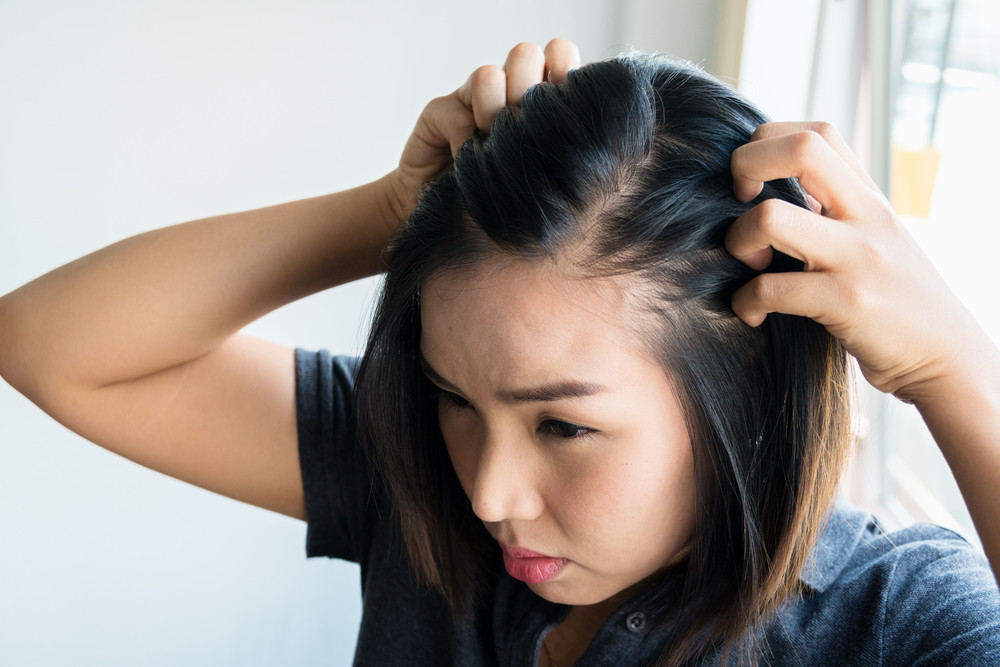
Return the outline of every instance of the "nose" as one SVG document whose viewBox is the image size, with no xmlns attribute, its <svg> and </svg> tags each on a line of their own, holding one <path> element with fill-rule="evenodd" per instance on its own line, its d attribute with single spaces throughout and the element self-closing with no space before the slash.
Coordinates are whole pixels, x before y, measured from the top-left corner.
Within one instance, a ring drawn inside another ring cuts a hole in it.
<svg viewBox="0 0 1000 667">
<path fill-rule="evenodd" d="M 475 514 L 484 522 L 498 522 L 506 520 L 533 520 L 540 516 L 544 507 L 544 502 L 538 488 L 539 462 L 532 454 L 530 445 L 491 437 L 482 447 L 471 496 L 472 507 Z"/>
</svg>

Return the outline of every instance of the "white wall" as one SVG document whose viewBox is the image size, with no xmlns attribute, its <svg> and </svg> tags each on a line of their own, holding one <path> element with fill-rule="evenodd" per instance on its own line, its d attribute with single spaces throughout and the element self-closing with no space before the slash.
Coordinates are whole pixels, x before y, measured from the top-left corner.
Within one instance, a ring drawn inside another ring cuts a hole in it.
<svg viewBox="0 0 1000 667">
<path fill-rule="evenodd" d="M 655 3 L 602 0 L 395 2 L 183 0 L 139 1 L 6 0 L 0 4 L 0 294 L 50 269 L 118 239 L 161 225 L 320 194 L 364 182 L 390 169 L 421 107 L 433 96 L 454 90 L 477 64 L 501 63 L 508 48 L 521 39 L 542 43 L 556 34 L 577 40 L 586 60 L 615 55 L 626 44 L 702 61 L 712 53 L 712 16 L 700 0 L 659 2 L 649 22 L 636 17 Z M 166 666 L 342 665 L 350 663 L 360 607 L 356 568 L 349 564 L 304 560 L 304 525 L 179 483 L 107 453 L 69 433 L 0 381 L 0 664 L 33 667 L 61 665 Z M 255 333 L 291 345 L 358 351 L 363 311 L 374 286 L 368 281 L 316 296 L 283 309 L 251 327 Z"/>
<path fill-rule="evenodd" d="M 743 39 L 739 81 L 740 90 L 764 109 L 774 120 L 798 120 L 806 117 L 809 87 L 820 4 L 819 0 L 747 0 L 745 33 Z"/>
</svg>

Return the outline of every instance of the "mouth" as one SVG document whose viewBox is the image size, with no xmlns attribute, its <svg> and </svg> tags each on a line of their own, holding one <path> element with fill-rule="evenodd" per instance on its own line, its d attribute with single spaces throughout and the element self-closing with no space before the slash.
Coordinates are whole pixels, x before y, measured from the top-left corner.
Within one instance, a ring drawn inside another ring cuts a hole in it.
<svg viewBox="0 0 1000 667">
<path fill-rule="evenodd" d="M 513 547 L 501 544 L 505 568 L 512 577 L 529 584 L 538 584 L 546 582 L 556 577 L 568 563 L 568 559 L 552 557 L 519 547 Z"/>
</svg>

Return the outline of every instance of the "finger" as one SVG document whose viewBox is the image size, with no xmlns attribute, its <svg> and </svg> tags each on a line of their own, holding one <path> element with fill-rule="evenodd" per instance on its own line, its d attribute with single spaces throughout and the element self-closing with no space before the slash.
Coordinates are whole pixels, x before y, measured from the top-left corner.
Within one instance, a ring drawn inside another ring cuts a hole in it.
<svg viewBox="0 0 1000 667">
<path fill-rule="evenodd" d="M 738 289 L 732 297 L 732 308 L 738 317 L 751 326 L 759 326 L 771 312 L 808 317 L 824 325 L 832 322 L 837 315 L 836 287 L 831 276 L 821 272 L 789 272 L 785 273 L 763 273 Z"/>
<path fill-rule="evenodd" d="M 749 201 L 760 193 L 765 182 L 781 178 L 797 178 L 804 189 L 819 201 L 826 214 L 838 219 L 844 219 L 881 201 L 880 197 L 861 181 L 843 159 L 819 134 L 809 131 L 801 131 L 751 142 L 736 149 L 731 158 L 735 196 L 742 201 Z"/>
<path fill-rule="evenodd" d="M 772 248 L 803 261 L 807 271 L 840 265 L 844 260 L 842 248 L 849 247 L 850 228 L 790 203 L 770 198 L 740 216 L 726 231 L 725 246 L 729 253 L 755 270 L 765 270 L 772 260 Z"/>
<path fill-rule="evenodd" d="M 497 114 L 506 104 L 507 77 L 502 69 L 491 65 L 486 65 L 476 69 L 456 93 L 464 106 L 472 110 L 476 126 L 482 133 L 488 133 L 493 121 Z"/>
<path fill-rule="evenodd" d="M 475 125 L 471 109 L 461 101 L 457 94 L 432 99 L 418 120 L 410 140 L 416 139 L 425 144 L 432 150 L 449 148 L 453 157 L 464 143 L 473 136 Z M 416 160 L 421 163 L 426 162 L 433 165 L 434 159 L 423 159 L 422 151 L 418 151 L 422 159 Z M 437 176 L 436 170 L 420 180 L 429 180 Z M 411 151 L 415 150 L 408 141 L 408 147 Z"/>
<path fill-rule="evenodd" d="M 519 105 L 525 91 L 533 85 L 542 82 L 545 72 L 546 57 L 542 50 L 535 44 L 523 42 L 516 45 L 509 53 L 503 68 L 506 75 L 506 104 Z"/>
<path fill-rule="evenodd" d="M 558 83 L 564 80 L 570 70 L 580 67 L 581 61 L 579 50 L 573 42 L 564 39 L 554 38 L 544 47 L 544 54 L 546 71 L 545 80 L 554 83 Z"/>
<path fill-rule="evenodd" d="M 819 134 L 841 157 L 854 172 L 860 178 L 873 190 L 879 191 L 879 189 L 860 161 L 834 126 L 826 122 L 772 122 L 759 126 L 752 136 L 751 141 L 770 138 L 805 131 L 810 131 Z"/>
</svg>

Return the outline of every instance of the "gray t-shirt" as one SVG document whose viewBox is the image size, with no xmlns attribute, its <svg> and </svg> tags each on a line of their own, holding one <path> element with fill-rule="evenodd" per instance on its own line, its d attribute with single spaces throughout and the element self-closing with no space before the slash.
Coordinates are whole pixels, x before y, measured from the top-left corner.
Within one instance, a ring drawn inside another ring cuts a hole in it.
<svg viewBox="0 0 1000 667">
<path fill-rule="evenodd" d="M 386 501 L 380 498 L 357 440 L 351 396 L 359 360 L 299 350 L 296 355 L 299 446 L 308 520 L 307 556 L 346 559 L 360 564 L 363 610 L 355 657 L 355 665 L 389 665 L 536 666 L 543 635 L 563 619 L 569 608 L 545 601 L 505 573 L 497 580 L 492 600 L 463 625 L 453 622 L 443 597 L 414 584 Z M 846 506 L 833 509 L 801 580 L 804 592 L 788 600 L 760 632 L 766 640 L 765 664 L 778 665 L 1000 665 L 1000 592 L 985 558 L 956 533 L 924 523 L 885 534 L 868 513 Z M 652 664 L 670 638 L 670 627 L 655 630 L 646 620 L 645 596 L 639 595 L 610 616 L 577 665 L 618 667 Z"/>
</svg>

